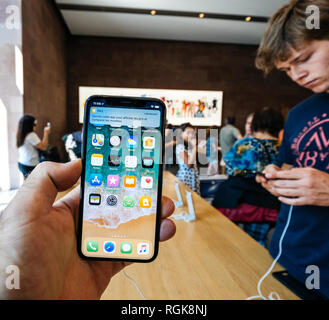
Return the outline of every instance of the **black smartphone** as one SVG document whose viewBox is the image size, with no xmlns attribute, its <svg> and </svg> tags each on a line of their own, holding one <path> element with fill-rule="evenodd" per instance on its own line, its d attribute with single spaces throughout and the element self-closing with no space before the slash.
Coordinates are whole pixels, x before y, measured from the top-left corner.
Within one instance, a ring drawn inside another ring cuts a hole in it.
<svg viewBox="0 0 329 320">
<path fill-rule="evenodd" d="M 262 172 L 256 172 L 256 175 L 259 175 L 265 178 L 266 178 L 265 174 Z"/>
<path fill-rule="evenodd" d="M 80 210 L 78 228 L 78 252 L 84 259 L 115 260 L 137 262 L 152 262 L 156 257 L 158 252 L 159 232 L 160 226 L 164 139 L 166 108 L 161 100 L 150 98 L 116 97 L 111 96 L 91 96 L 85 104 L 82 158 L 83 167 L 81 179 L 81 187 Z"/>
<path fill-rule="evenodd" d="M 234 175 L 237 176 L 249 177 L 253 176 L 260 175 L 264 177 L 265 177 L 265 174 L 261 172 L 256 170 L 244 169 L 238 169 L 236 170 Z"/>
</svg>

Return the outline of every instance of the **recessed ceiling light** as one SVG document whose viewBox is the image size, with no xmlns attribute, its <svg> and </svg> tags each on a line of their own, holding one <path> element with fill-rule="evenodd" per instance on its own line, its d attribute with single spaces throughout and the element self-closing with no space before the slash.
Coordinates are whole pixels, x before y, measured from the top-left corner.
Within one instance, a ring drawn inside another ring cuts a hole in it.
<svg viewBox="0 0 329 320">
<path fill-rule="evenodd" d="M 151 10 L 150 13 L 152 15 L 156 15 L 156 10 Z"/>
<path fill-rule="evenodd" d="M 204 18 L 205 16 L 205 14 L 204 13 L 200 13 L 198 16 L 200 17 L 198 18 Z"/>
<path fill-rule="evenodd" d="M 245 18 L 245 22 L 246 21 L 248 22 L 252 20 L 252 17 L 249 16 Z"/>
</svg>

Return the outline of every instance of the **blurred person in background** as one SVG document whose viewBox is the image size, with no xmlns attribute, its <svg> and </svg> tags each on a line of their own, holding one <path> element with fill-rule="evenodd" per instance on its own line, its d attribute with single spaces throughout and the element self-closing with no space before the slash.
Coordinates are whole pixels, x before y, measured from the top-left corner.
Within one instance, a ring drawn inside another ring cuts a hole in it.
<svg viewBox="0 0 329 320">
<path fill-rule="evenodd" d="M 170 123 L 169 125 L 167 120 L 166 124 L 165 135 L 165 145 L 164 166 L 163 166 L 165 171 L 166 167 L 174 164 L 174 151 L 176 143 L 176 141 L 174 138 L 174 128 Z"/>
<path fill-rule="evenodd" d="M 20 119 L 16 139 L 16 143 L 18 150 L 19 155 L 18 160 L 18 166 L 24 177 L 25 180 L 28 176 L 40 162 L 38 150 L 45 151 L 48 145 L 49 135 L 51 132 L 51 127 L 50 123 L 44 128 L 44 132 L 42 140 L 38 137 L 35 131 L 37 125 L 37 121 L 35 117 L 31 115 L 25 115 Z"/>
<path fill-rule="evenodd" d="M 253 133 L 251 127 L 252 122 L 254 114 L 255 113 L 252 113 L 248 115 L 246 119 L 245 128 L 245 137 L 252 137 L 253 135 Z"/>
<path fill-rule="evenodd" d="M 275 224 L 280 206 L 280 202 L 270 193 L 259 185 L 255 180 L 256 174 L 263 171 L 268 164 L 276 163 L 279 150 L 279 146 L 278 135 L 284 124 L 284 120 L 281 113 L 273 108 L 265 107 L 259 111 L 255 112 L 251 126 L 253 137 L 246 137 L 236 142 L 224 158 L 228 175 L 228 179 L 219 186 L 213 204 L 217 209 L 231 220 L 239 224 L 243 229 L 246 232 L 262 245 L 266 247 L 268 234 L 271 227 Z"/>
<path fill-rule="evenodd" d="M 81 131 L 77 131 L 66 135 L 62 137 L 62 141 L 64 142 L 66 152 L 67 152 L 70 161 L 75 161 L 73 160 L 81 159 L 82 153 L 82 146 L 83 128 Z"/>
<path fill-rule="evenodd" d="M 239 129 L 234 126 L 235 122 L 235 117 L 227 117 L 225 120 L 225 125 L 220 131 L 220 143 L 222 155 L 222 157 L 224 157 L 228 151 L 229 151 L 236 141 L 242 138 L 242 136 L 239 130 Z"/>
<path fill-rule="evenodd" d="M 200 194 L 200 186 L 199 173 L 198 168 L 196 164 L 197 148 L 197 142 L 196 133 L 194 127 L 188 123 L 183 125 L 179 130 L 182 130 L 182 134 L 181 138 L 177 140 L 176 149 L 176 157 L 179 167 L 176 177 L 182 182 L 192 190 L 199 194 Z"/>
<path fill-rule="evenodd" d="M 218 142 L 218 130 L 216 126 L 207 129 L 207 133 L 206 134 L 207 138 L 206 143 L 206 157 L 208 161 L 207 175 L 216 175 L 218 172 L 218 151 L 219 147 Z"/>
</svg>

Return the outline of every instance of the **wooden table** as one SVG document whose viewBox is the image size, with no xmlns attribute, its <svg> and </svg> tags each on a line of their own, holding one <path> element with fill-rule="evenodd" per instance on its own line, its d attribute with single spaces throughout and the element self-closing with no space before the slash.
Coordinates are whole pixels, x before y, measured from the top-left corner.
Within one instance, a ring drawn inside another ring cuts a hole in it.
<svg viewBox="0 0 329 320">
<path fill-rule="evenodd" d="M 245 299 L 250 296 L 258 295 L 257 290 L 257 284 L 259 280 L 269 268 L 273 260 L 268 251 L 195 193 L 192 194 L 197 220 L 193 222 L 175 221 L 177 226 L 177 232 L 174 238 L 166 242 L 160 244 L 159 254 L 157 259 L 151 264 L 133 264 L 125 269 L 128 275 L 134 279 L 147 299 L 177 299 L 181 300 L 194 299 Z M 119 272 L 111 281 L 109 286 L 103 295 L 101 299 L 142 299 L 135 287 L 123 274 Z M 270 275 L 263 282 L 261 289 L 264 296 L 268 296 L 271 291 L 276 291 L 282 299 L 299 299 L 293 293 Z M 174 185 L 177 178 L 168 172 L 164 173 L 164 187 L 163 194 L 177 200 Z M 185 186 L 180 184 L 185 205 L 186 203 Z M 277 265 L 274 270 L 278 271 L 283 269 Z M 176 209 L 176 213 L 183 209 Z"/>
</svg>

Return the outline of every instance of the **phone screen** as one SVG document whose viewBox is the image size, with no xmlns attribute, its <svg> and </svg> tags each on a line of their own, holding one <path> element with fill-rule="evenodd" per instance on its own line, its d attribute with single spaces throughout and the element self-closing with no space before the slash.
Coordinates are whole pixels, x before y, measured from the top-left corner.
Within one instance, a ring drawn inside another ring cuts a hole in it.
<svg viewBox="0 0 329 320">
<path fill-rule="evenodd" d="M 108 98 L 93 97 L 87 101 L 85 113 L 83 170 L 81 187 L 80 224 L 81 230 L 80 248 L 83 256 L 91 258 L 98 258 L 141 261 L 150 261 L 154 259 L 157 253 L 161 200 L 163 131 L 165 108 L 162 102 L 158 100 L 125 98 L 123 106 L 120 102 L 123 98 L 112 99 Z"/>
</svg>

